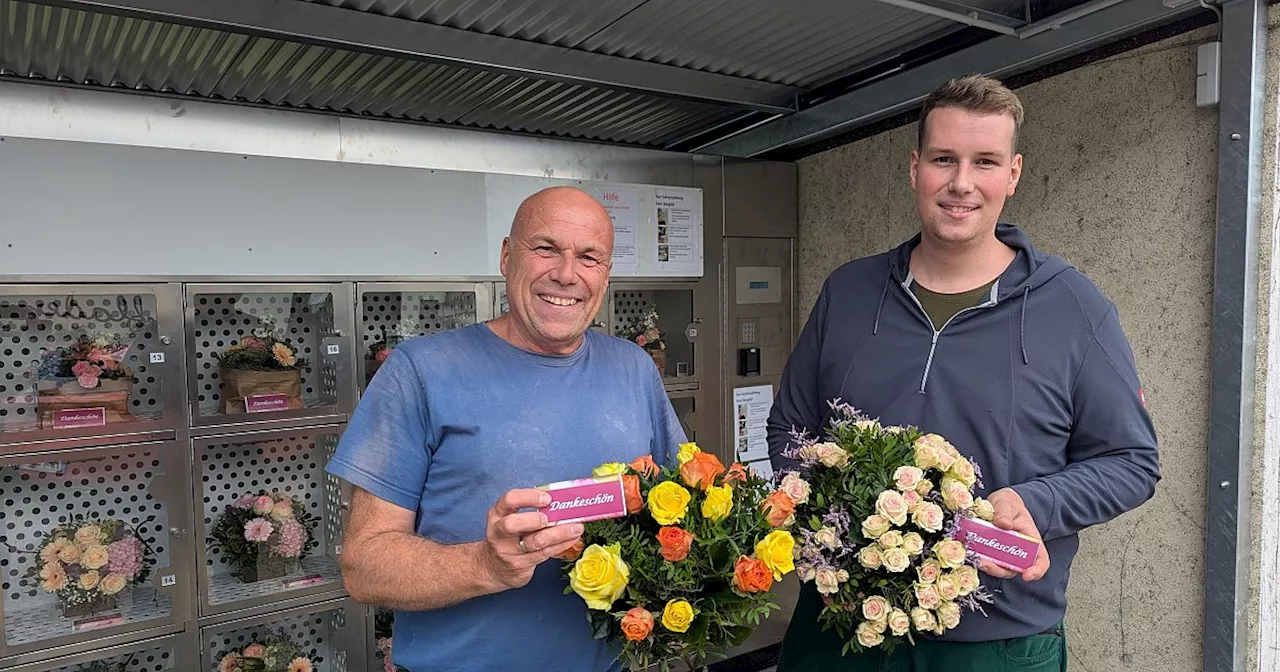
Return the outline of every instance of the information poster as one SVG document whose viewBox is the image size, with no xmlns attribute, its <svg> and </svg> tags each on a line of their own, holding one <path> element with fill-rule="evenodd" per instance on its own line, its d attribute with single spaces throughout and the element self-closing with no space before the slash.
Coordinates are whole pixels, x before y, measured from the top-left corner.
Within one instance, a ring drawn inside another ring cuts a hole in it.
<svg viewBox="0 0 1280 672">
<path fill-rule="evenodd" d="M 612 218 L 615 237 L 612 258 L 612 270 L 621 273 L 635 272 L 638 267 L 637 242 L 637 231 L 639 223 L 639 193 L 637 188 L 596 186 L 591 189 L 592 194 L 605 208 Z"/>
<path fill-rule="evenodd" d="M 699 233 L 695 216 L 695 208 L 698 204 L 693 201 L 693 195 L 688 192 L 678 191 L 668 191 L 659 189 L 654 192 L 654 219 L 656 230 L 656 245 L 655 268 L 661 271 L 679 271 L 683 269 L 696 268 L 699 264 Z"/>
<path fill-rule="evenodd" d="M 772 407 L 773 394 L 771 385 L 734 388 L 734 409 L 731 436 L 735 437 L 735 451 L 737 460 L 767 478 L 773 476 L 768 454 L 767 435 L 767 420 Z"/>
</svg>

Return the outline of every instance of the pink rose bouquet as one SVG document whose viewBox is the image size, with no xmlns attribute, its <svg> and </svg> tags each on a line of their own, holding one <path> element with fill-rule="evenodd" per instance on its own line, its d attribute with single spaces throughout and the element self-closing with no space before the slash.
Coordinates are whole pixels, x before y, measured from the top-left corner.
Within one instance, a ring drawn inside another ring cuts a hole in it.
<svg viewBox="0 0 1280 672">
<path fill-rule="evenodd" d="M 246 494 L 227 506 L 214 525 L 207 541 L 208 548 L 219 553 L 232 566 L 234 574 L 244 582 L 252 582 L 269 578 L 277 578 L 298 570 L 302 558 L 319 543 L 311 535 L 315 525 L 315 517 L 307 511 L 303 502 L 282 493 L 261 491 L 255 494 Z"/>
<path fill-rule="evenodd" d="M 797 463 L 799 468 L 779 472 L 780 490 L 792 496 L 798 521 L 796 570 L 801 581 L 814 584 L 826 604 L 818 619 L 825 629 L 834 627 L 851 651 L 882 647 L 889 651 L 904 642 L 914 644 L 913 631 L 939 635 L 958 626 L 964 611 L 979 611 L 992 599 L 980 583 L 978 558 L 953 536 L 963 517 L 993 518 L 992 505 L 973 494 L 980 485 L 981 469 L 941 436 L 906 427 L 886 427 L 838 401 L 830 403 L 832 412 L 825 442 L 797 433 L 783 456 Z"/>
</svg>

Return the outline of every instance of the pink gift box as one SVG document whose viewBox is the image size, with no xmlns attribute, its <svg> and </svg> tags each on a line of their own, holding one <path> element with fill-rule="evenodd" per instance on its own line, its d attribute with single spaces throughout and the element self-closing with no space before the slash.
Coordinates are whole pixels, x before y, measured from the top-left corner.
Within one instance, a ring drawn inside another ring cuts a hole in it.
<svg viewBox="0 0 1280 672">
<path fill-rule="evenodd" d="M 550 525 L 566 524 L 576 522 L 586 522 L 623 516 L 627 513 L 622 479 L 621 475 L 602 477 L 593 477 L 553 483 L 537 487 L 550 493 L 552 500 L 550 504 L 537 510 L 545 514 Z"/>
<path fill-rule="evenodd" d="M 999 566 L 1014 571 L 1021 572 L 1034 565 L 1039 549 L 1039 542 L 1033 538 L 1013 531 L 1002 529 L 992 524 L 977 518 L 961 518 L 955 536 L 964 543 L 967 549 Z"/>
</svg>

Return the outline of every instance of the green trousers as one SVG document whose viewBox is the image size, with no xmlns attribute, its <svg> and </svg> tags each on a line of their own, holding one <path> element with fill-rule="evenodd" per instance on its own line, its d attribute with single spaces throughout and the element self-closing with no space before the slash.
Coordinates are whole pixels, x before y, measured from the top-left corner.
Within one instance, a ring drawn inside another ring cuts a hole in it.
<svg viewBox="0 0 1280 672">
<path fill-rule="evenodd" d="M 918 640 L 915 646 L 899 646 L 891 655 L 878 650 L 840 655 L 843 642 L 833 630 L 823 631 L 816 618 L 821 608 L 821 600 L 811 584 L 803 584 L 791 622 L 783 641 L 777 672 L 1067 672 L 1067 652 L 1065 639 L 1060 626 L 1057 633 L 978 643 L 965 643 Z"/>
</svg>

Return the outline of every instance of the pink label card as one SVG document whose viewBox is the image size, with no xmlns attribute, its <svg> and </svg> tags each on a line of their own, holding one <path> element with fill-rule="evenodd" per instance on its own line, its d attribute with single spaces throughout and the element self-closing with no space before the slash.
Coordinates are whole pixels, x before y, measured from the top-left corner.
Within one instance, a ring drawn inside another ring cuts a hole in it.
<svg viewBox="0 0 1280 672">
<path fill-rule="evenodd" d="M 284 581 L 282 582 L 284 589 L 292 589 L 319 584 L 325 581 L 324 577 L 320 574 L 316 574 L 300 578 Z"/>
<path fill-rule="evenodd" d="M 1019 533 L 999 528 L 992 524 L 977 518 L 961 518 L 955 536 L 964 543 L 967 549 L 999 566 L 1015 571 L 1021 572 L 1034 565 L 1039 549 L 1039 543 L 1034 539 Z"/>
<path fill-rule="evenodd" d="M 53 428 L 64 429 L 105 426 L 106 422 L 105 408 L 97 408 L 65 409 L 53 411 Z"/>
<path fill-rule="evenodd" d="M 550 524 L 554 525 L 591 521 L 626 516 L 626 507 L 621 475 L 604 477 L 595 477 L 559 482 L 538 487 L 547 491 L 552 495 L 551 504 L 538 510 L 545 514 Z"/>
<path fill-rule="evenodd" d="M 250 395 L 245 398 L 246 413 L 266 412 L 284 410 L 288 409 L 287 395 L 283 394 L 269 394 L 265 395 Z"/>
<path fill-rule="evenodd" d="M 106 628 L 122 624 L 126 621 L 122 614 L 116 613 L 103 616 L 79 620 L 73 622 L 73 632 L 81 632 Z"/>
</svg>

